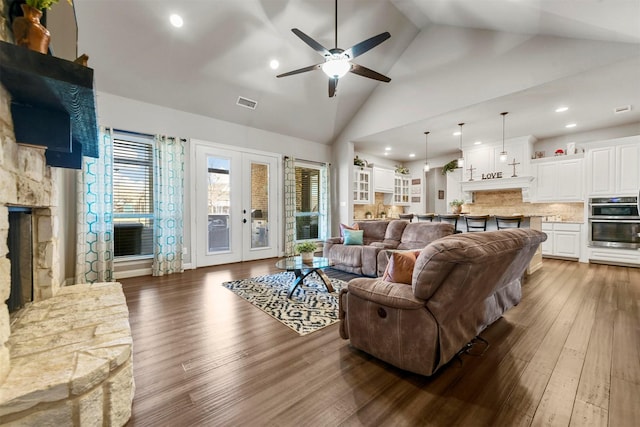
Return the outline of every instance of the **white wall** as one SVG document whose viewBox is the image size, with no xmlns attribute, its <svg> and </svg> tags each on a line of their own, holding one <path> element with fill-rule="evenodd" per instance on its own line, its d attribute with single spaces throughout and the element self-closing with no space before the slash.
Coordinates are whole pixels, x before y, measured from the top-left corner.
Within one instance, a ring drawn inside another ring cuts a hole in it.
<svg viewBox="0 0 640 427">
<path fill-rule="evenodd" d="M 538 140 L 534 145 L 534 151 L 545 151 L 545 157 L 551 157 L 554 155 L 555 150 L 560 148 L 565 150 L 568 142 L 575 142 L 579 152 L 586 147 L 587 143 L 636 135 L 640 135 L 640 122 L 613 127 L 603 128 L 590 131 L 580 132 L 570 132 L 563 136 Z"/>
<path fill-rule="evenodd" d="M 192 138 L 231 146 L 271 152 L 295 157 L 301 159 L 330 163 L 332 150 L 331 146 L 262 130 L 138 101 L 98 91 L 97 98 L 98 125 L 129 131 L 150 134 L 164 134 L 188 139 Z M 69 238 L 64 255 L 67 267 L 66 278 L 73 277 L 73 262 L 75 255 L 74 239 L 68 237 L 75 235 L 75 215 L 68 213 L 63 217 L 61 234 Z M 189 180 L 189 145 L 185 149 L 185 238 L 184 244 L 187 248 L 191 247 L 191 232 L 192 214 L 190 210 L 189 189 L 192 185 Z M 59 189 L 69 209 L 75 207 L 75 189 L 73 172 L 64 172 L 65 180 Z M 146 270 L 150 264 L 137 262 L 132 268 L 141 272 Z M 191 254 L 186 254 L 185 263 L 191 263 Z M 116 271 L 124 270 L 121 265 Z"/>
</svg>

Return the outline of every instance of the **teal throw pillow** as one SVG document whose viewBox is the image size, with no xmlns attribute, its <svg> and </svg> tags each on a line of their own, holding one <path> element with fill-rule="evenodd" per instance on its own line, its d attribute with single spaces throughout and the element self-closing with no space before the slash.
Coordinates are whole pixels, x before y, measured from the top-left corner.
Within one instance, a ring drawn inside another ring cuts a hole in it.
<svg viewBox="0 0 640 427">
<path fill-rule="evenodd" d="M 363 245 L 363 236 L 364 230 L 348 230 L 343 230 L 344 245 Z"/>
</svg>

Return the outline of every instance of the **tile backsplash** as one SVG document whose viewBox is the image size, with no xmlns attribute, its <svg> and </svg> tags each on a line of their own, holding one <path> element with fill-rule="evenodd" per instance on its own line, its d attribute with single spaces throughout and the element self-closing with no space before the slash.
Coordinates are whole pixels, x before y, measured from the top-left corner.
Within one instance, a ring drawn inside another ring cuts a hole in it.
<svg viewBox="0 0 640 427">
<path fill-rule="evenodd" d="M 365 212 L 371 212 L 374 218 L 380 218 L 380 212 L 385 212 L 387 218 L 398 218 L 398 214 L 403 213 L 403 207 L 387 204 L 385 204 L 385 195 L 384 193 L 374 193 L 375 195 L 374 204 L 358 204 L 354 205 L 354 220 L 365 219 Z M 388 194 L 386 198 L 390 198 Z"/>
<path fill-rule="evenodd" d="M 498 215 L 510 215 L 515 214 L 532 215 L 545 217 L 549 217 L 549 220 L 575 222 L 584 222 L 584 203 L 580 202 L 552 203 L 526 203 L 522 201 L 522 195 L 521 190 L 502 190 L 498 191 L 475 192 L 474 197 L 474 204 L 463 204 L 463 212 L 475 215 L 483 215 L 487 214 Z"/>
</svg>

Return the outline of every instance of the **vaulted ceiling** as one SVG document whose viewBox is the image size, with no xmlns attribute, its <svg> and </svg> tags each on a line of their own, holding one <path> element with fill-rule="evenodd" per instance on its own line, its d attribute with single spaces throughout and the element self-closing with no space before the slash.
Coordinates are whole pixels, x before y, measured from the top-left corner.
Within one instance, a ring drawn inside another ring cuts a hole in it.
<svg viewBox="0 0 640 427">
<path fill-rule="evenodd" d="M 341 79 L 335 99 L 327 96 L 327 78 L 320 70 L 278 79 L 277 74 L 321 62 L 322 58 L 290 31 L 298 28 L 328 48 L 334 47 L 334 2 L 329 0 L 141 0 L 119 1 L 75 0 L 79 52 L 90 54 L 97 90 L 325 144 L 353 140 L 358 151 L 381 154 L 384 146 L 394 146 L 392 158 L 405 162 L 412 151 L 423 158 L 424 130 L 429 130 L 433 156 L 455 152 L 459 142 L 452 134 L 458 122 L 465 122 L 465 145 L 480 140 L 490 142 L 501 138 L 502 123 L 499 112 L 508 111 L 508 137 L 527 135 L 543 138 L 640 121 L 640 0 L 589 0 L 575 1 L 535 0 L 338 0 L 338 46 L 345 48 L 387 30 L 392 38 L 359 57 L 355 62 L 389 76 L 391 83 L 382 83 L 351 74 Z M 255 111 L 236 105 L 239 95 L 259 102 Z M 182 15 L 184 27 L 174 28 L 168 22 L 171 13 Z M 614 115 L 613 109 L 632 104 L 631 112 Z M 552 110 L 561 104 L 571 108 L 560 116 Z M 281 66 L 275 71 L 268 64 L 276 58 Z M 569 121 L 578 124 L 571 131 L 564 127 Z"/>
</svg>

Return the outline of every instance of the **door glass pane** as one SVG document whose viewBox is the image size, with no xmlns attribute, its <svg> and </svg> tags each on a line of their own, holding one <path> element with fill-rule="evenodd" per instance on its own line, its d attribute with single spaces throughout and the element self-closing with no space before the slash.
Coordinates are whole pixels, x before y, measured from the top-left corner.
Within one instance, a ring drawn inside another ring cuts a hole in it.
<svg viewBox="0 0 640 427">
<path fill-rule="evenodd" d="M 296 240 L 318 239 L 318 226 L 319 214 L 318 210 L 320 199 L 320 169 L 296 166 Z"/>
<path fill-rule="evenodd" d="M 251 163 L 251 248 L 261 248 L 269 246 L 269 213 L 268 209 L 269 191 L 269 166 L 264 164 L 255 163 Z"/>
<path fill-rule="evenodd" d="M 230 220 L 229 222 L 231 197 L 230 186 L 230 159 L 211 156 L 207 156 L 208 176 L 208 202 L 207 206 L 208 214 L 208 252 L 228 251 L 230 248 L 229 244 L 230 240 Z"/>
</svg>

